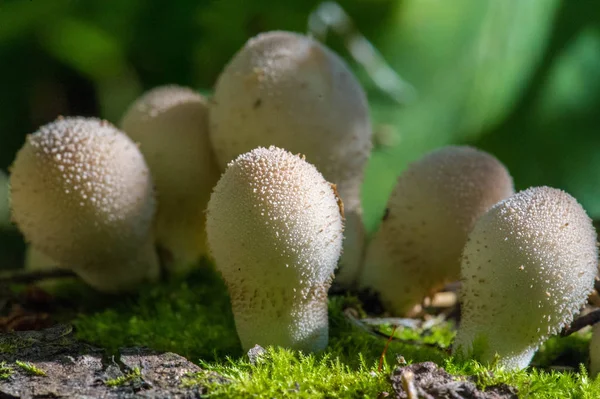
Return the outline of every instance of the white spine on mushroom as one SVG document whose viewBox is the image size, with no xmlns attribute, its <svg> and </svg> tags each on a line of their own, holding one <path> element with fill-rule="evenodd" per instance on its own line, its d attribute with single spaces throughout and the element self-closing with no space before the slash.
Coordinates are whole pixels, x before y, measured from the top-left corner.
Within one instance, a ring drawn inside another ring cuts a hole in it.
<svg viewBox="0 0 600 399">
<path fill-rule="evenodd" d="M 590 377 L 595 378 L 600 372 L 600 323 L 596 323 L 592 329 L 592 337 L 590 343 L 589 353 L 590 357 Z"/>
<path fill-rule="evenodd" d="M 213 154 L 208 135 L 208 107 L 205 99 L 199 94 L 188 88 L 171 85 L 156 88 L 146 93 L 129 108 L 122 121 L 121 127 L 133 140 L 140 143 L 140 148 L 151 170 L 158 194 L 158 206 L 155 225 L 155 238 L 160 245 L 169 251 L 173 259 L 167 266 L 178 271 L 184 271 L 195 264 L 198 259 L 207 252 L 205 230 L 205 211 L 212 189 L 218 180 L 220 173 Z"/>
<path fill-rule="evenodd" d="M 261 34 L 249 40 L 228 64 L 218 79 L 210 109 L 210 134 L 218 161 L 222 167 L 237 156 L 260 146 L 274 145 L 296 153 L 304 154 L 308 162 L 314 164 L 327 180 L 337 185 L 338 192 L 344 203 L 346 219 L 346 237 L 337 281 L 350 286 L 356 279 L 364 245 L 364 232 L 360 194 L 364 170 L 371 148 L 371 129 L 366 96 L 359 83 L 343 60 L 333 52 L 315 40 L 300 34 L 276 31 Z"/>
<path fill-rule="evenodd" d="M 207 214 L 207 228 L 208 242 L 218 268 L 226 282 L 230 293 L 237 330 L 243 346 L 247 350 L 257 344 L 262 346 L 275 345 L 307 351 L 323 350 L 328 341 L 327 293 L 342 247 L 343 223 L 335 192 L 316 168 L 297 156 L 276 147 L 256 149 L 240 156 L 230 164 L 216 186 L 209 202 Z"/>
<path fill-rule="evenodd" d="M 406 314 L 425 297 L 449 282 L 458 280 L 460 276 L 460 257 L 469 233 L 478 218 L 496 203 L 514 193 L 512 179 L 504 166 L 491 155 L 470 147 L 460 146 L 450 146 L 431 152 L 412 164 L 399 178 L 387 206 L 386 217 L 368 246 L 365 264 L 359 283 L 362 288 L 369 288 L 378 293 L 387 308 L 397 314 Z"/>
<path fill-rule="evenodd" d="M 492 362 L 497 357 L 499 364 L 512 369 L 520 369 L 527 366 L 538 347 L 549 337 L 571 322 L 574 316 L 585 303 L 593 288 L 597 267 L 596 233 L 591 221 L 582 207 L 572 196 L 560 190 L 547 187 L 536 187 L 523 191 L 496 205 L 480 218 L 470 235 L 464 251 L 461 271 L 463 283 L 461 292 L 462 316 L 453 351 L 464 356 L 473 356 L 483 362 Z"/>
<path fill-rule="evenodd" d="M 125 135 L 107 122 L 91 118 L 72 117 L 59 119 L 40 128 L 36 133 L 29 135 L 23 148 L 19 151 L 12 167 L 11 182 L 11 206 L 13 219 L 26 238 L 36 250 L 55 260 L 63 267 L 72 269 L 85 281 L 98 290 L 112 292 L 127 289 L 140 282 L 158 277 L 158 260 L 152 244 L 151 226 L 155 205 L 151 176 L 144 160 L 136 145 Z"/>
</svg>

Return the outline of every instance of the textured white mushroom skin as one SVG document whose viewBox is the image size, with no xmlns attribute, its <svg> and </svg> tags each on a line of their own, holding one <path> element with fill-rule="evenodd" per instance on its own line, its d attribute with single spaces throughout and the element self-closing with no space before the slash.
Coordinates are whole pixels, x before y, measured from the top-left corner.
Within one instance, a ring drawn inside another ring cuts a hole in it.
<svg viewBox="0 0 600 399">
<path fill-rule="evenodd" d="M 387 215 L 368 246 L 365 264 L 359 283 L 360 287 L 370 289 L 378 293 L 386 308 L 398 315 L 406 314 L 427 296 L 447 283 L 460 279 L 460 259 L 468 234 L 478 218 L 496 203 L 514 193 L 512 178 L 505 167 L 492 155 L 467 146 L 448 146 L 429 153 L 409 166 L 400 176 L 387 204 Z"/>
<path fill-rule="evenodd" d="M 275 147 L 256 149 L 240 156 L 228 166 L 215 188 L 208 205 L 207 216 L 207 228 L 208 242 L 216 264 L 228 287 L 237 329 L 243 347 L 247 350 L 257 344 L 264 346 L 272 345 L 292 348 L 309 352 L 323 349 L 328 341 L 327 294 L 341 250 L 343 234 L 343 222 L 334 190 L 313 165 L 296 155 Z"/>
<path fill-rule="evenodd" d="M 129 289 L 143 281 L 158 277 L 158 259 L 152 246 L 151 225 L 155 207 L 155 201 L 151 176 L 142 155 L 135 144 L 123 133 L 107 122 L 92 118 L 73 117 L 59 119 L 40 128 L 36 133 L 29 135 L 13 164 L 11 178 L 11 207 L 13 220 L 34 248 L 56 261 L 63 267 L 72 269 L 85 281 L 96 289 L 107 292 L 114 292 Z"/>
<path fill-rule="evenodd" d="M 600 323 L 596 323 L 592 329 L 592 337 L 590 343 L 589 351 L 590 359 L 590 367 L 589 369 L 591 378 L 595 378 L 600 372 Z"/>
<path fill-rule="evenodd" d="M 318 42 L 306 36 L 289 32 L 275 31 L 261 34 L 249 40 L 228 64 L 218 79 L 210 109 L 210 135 L 219 164 L 222 168 L 237 156 L 260 146 L 274 145 L 292 152 L 304 154 L 308 162 L 315 165 L 327 180 L 337 185 L 338 192 L 344 203 L 346 216 L 348 220 L 344 245 L 337 282 L 348 285 L 356 280 L 364 244 L 364 233 L 360 196 L 364 170 L 371 150 L 371 127 L 366 96 L 359 83 L 343 60 L 333 52 Z"/>
<path fill-rule="evenodd" d="M 454 344 L 454 353 L 464 356 L 472 356 L 483 362 L 492 362 L 497 355 L 499 364 L 511 369 L 521 369 L 527 366 L 538 347 L 549 337 L 571 322 L 574 316 L 586 302 L 593 288 L 597 267 L 596 233 L 591 221 L 582 207 L 572 196 L 560 190 L 547 187 L 536 187 L 518 193 L 490 209 L 476 224 L 470 235 L 464 251 L 461 271 L 463 284 L 460 295 L 462 317 Z"/>
<path fill-rule="evenodd" d="M 158 196 L 158 206 L 155 224 L 155 237 L 160 246 L 169 251 L 173 260 L 165 265 L 174 272 L 184 272 L 196 264 L 200 257 L 207 253 L 205 227 L 205 210 L 213 188 L 221 175 L 213 153 L 208 134 L 208 108 L 206 99 L 190 88 L 172 85 L 167 85 L 150 90 L 133 103 L 122 119 L 121 127 L 134 141 L 138 142 L 150 169 L 155 183 Z"/>
</svg>

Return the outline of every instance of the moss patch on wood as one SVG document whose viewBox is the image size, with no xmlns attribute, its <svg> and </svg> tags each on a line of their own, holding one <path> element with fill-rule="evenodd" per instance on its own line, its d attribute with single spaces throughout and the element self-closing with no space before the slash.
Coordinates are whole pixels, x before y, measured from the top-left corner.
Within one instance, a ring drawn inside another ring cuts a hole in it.
<svg viewBox="0 0 600 399">
<path fill-rule="evenodd" d="M 446 321 L 425 329 L 398 328 L 380 367 L 379 362 L 386 343 L 385 339 L 358 327 L 345 315 L 344 309 L 351 307 L 362 313 L 358 300 L 350 296 L 331 296 L 330 301 L 330 343 L 325 351 L 310 355 L 284 349 L 268 348 L 264 359 L 254 363 L 242 352 L 236 333 L 225 286 L 207 264 L 188 277 L 141 289 L 137 295 L 112 302 L 108 308 L 78 315 L 74 322 L 78 337 L 112 351 L 125 346 L 146 346 L 155 350 L 176 352 L 200 365 L 203 371 L 191 374 L 184 379 L 184 386 L 207 386 L 210 397 L 269 397 L 285 395 L 292 397 L 376 397 L 384 392 L 393 393 L 390 377 L 391 372 L 403 363 L 432 361 L 452 374 L 472 377 L 480 389 L 503 384 L 516 387 L 520 397 L 544 398 L 551 397 L 576 398 L 600 398 L 600 379 L 590 379 L 585 369 L 589 331 L 562 338 L 551 338 L 538 352 L 530 368 L 516 372 L 485 366 L 473 361 L 461 361 L 452 357 L 448 349 L 455 332 L 455 325 Z M 378 328 L 383 334 L 391 334 L 392 326 L 384 325 Z M 224 377 L 215 380 L 215 374 Z"/>
</svg>

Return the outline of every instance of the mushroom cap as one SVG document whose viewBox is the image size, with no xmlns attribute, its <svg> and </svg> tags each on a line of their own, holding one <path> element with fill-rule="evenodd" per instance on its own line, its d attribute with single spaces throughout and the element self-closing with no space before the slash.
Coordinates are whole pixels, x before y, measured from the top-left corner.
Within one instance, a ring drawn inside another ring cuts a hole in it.
<svg viewBox="0 0 600 399">
<path fill-rule="evenodd" d="M 220 173 L 214 157 L 208 135 L 208 107 L 205 98 L 190 88 L 173 85 L 166 85 L 148 91 L 132 104 L 122 119 L 121 128 L 135 141 L 140 143 L 140 149 L 146 160 L 151 171 L 158 195 L 158 206 L 155 225 L 155 237 L 159 244 L 170 252 L 175 260 L 169 266 L 181 271 L 194 264 L 202 255 L 207 253 L 205 231 L 205 211 L 212 189 L 218 180 Z"/>
<path fill-rule="evenodd" d="M 371 127 L 367 99 L 364 91 L 344 61 L 335 53 L 314 39 L 292 32 L 274 31 L 260 34 L 249 40 L 227 65 L 218 79 L 210 108 L 210 135 L 218 162 L 222 168 L 237 156 L 258 147 L 274 145 L 292 152 L 304 154 L 308 162 L 315 165 L 327 180 L 335 184 L 344 203 L 346 215 L 353 220 L 348 227 L 340 269 L 346 269 L 340 281 L 347 284 L 356 278 L 364 241 L 360 193 L 364 171 L 371 149 Z"/>
<path fill-rule="evenodd" d="M 261 147 L 240 156 L 230 163 L 215 188 L 208 205 L 207 216 L 207 228 L 208 242 L 218 269 L 221 273 L 229 289 L 237 327 L 244 348 L 248 349 L 256 345 L 278 345 L 311 351 L 323 348 L 327 342 L 327 293 L 341 250 L 343 231 L 343 222 L 334 190 L 313 165 L 303 159 L 284 150 L 272 146 L 267 149 Z"/>
<path fill-rule="evenodd" d="M 365 264 L 359 283 L 362 288 L 369 288 L 379 293 L 384 305 L 396 314 L 405 314 L 426 297 L 447 283 L 459 279 L 461 256 L 468 235 L 478 218 L 496 203 L 514 194 L 512 178 L 503 164 L 490 154 L 467 146 L 447 146 L 429 153 L 410 165 L 399 177 L 387 205 L 387 215 L 368 246 Z"/>
<path fill-rule="evenodd" d="M 534 187 L 518 193 L 496 205 L 480 218 L 470 235 L 464 251 L 461 271 L 463 282 L 461 293 L 462 318 L 454 346 L 455 352 L 466 354 L 472 353 L 482 361 L 490 363 L 498 353 L 501 364 L 509 368 L 525 368 L 540 344 L 572 321 L 574 316 L 586 302 L 593 288 L 598 262 L 595 230 L 589 217 L 576 199 L 563 191 L 547 187 Z"/>
<path fill-rule="evenodd" d="M 42 127 L 35 133 L 28 136 L 26 142 L 17 155 L 12 168 L 11 181 L 11 206 L 13 220 L 33 247 L 59 263 L 63 267 L 72 269 L 91 285 L 102 291 L 117 291 L 147 278 L 156 277 L 159 271 L 156 256 L 146 243 L 151 239 L 150 230 L 155 207 L 155 201 L 150 173 L 143 158 L 136 145 L 124 134 L 107 122 L 94 118 L 70 117 L 59 119 Z M 134 258 L 147 259 L 143 264 L 130 264 Z M 140 254 L 148 249 L 153 254 Z"/>
</svg>

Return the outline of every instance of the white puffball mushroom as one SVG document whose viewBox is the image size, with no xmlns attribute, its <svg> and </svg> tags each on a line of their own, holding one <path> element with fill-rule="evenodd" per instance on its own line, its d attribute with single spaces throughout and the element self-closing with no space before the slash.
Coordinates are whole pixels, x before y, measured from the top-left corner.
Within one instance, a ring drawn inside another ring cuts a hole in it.
<svg viewBox="0 0 600 399">
<path fill-rule="evenodd" d="M 590 361 L 589 373 L 592 378 L 596 378 L 597 375 L 600 374 L 600 323 L 596 323 L 592 328 L 592 337 L 590 343 L 589 349 Z"/>
<path fill-rule="evenodd" d="M 446 283 L 459 280 L 461 256 L 468 235 L 478 218 L 496 203 L 514 193 L 512 178 L 505 167 L 492 155 L 468 146 L 447 146 L 429 153 L 410 165 L 400 176 L 388 202 L 386 216 L 368 246 L 364 266 L 359 283 L 361 288 L 368 288 L 378 293 L 385 307 L 397 315 L 406 315 L 426 297 L 432 294 Z"/>
<path fill-rule="evenodd" d="M 207 214 L 207 237 L 217 267 L 228 286 L 237 330 L 244 349 L 248 350 L 257 344 L 263 346 L 281 346 L 310 352 L 323 349 L 328 343 L 328 313 L 327 294 L 341 250 L 343 233 L 343 222 L 335 191 L 314 166 L 303 159 L 284 150 L 272 146 L 268 148 L 258 148 L 240 156 L 230 163 L 215 188 L 208 205 Z"/>
<path fill-rule="evenodd" d="M 586 302 L 593 287 L 598 263 L 597 258 L 596 233 L 591 221 L 582 206 L 571 196 L 563 191 L 547 187 L 535 187 L 518 193 L 493 207 L 479 219 L 470 235 L 464 251 L 461 270 L 463 284 L 460 295 L 462 316 L 453 348 L 454 353 L 463 356 L 472 356 L 484 363 L 495 362 L 509 369 L 522 369 L 528 365 L 535 352 L 544 341 L 570 323 Z"/>
<path fill-rule="evenodd" d="M 258 147 L 274 145 L 292 152 L 304 154 L 308 162 L 315 165 L 327 180 L 335 184 L 345 207 L 346 223 L 346 236 L 337 282 L 350 286 L 357 277 L 365 240 L 360 194 L 364 171 L 371 149 L 371 126 L 365 92 L 344 61 L 335 53 L 314 39 L 292 32 L 274 31 L 260 34 L 249 40 L 224 69 L 217 81 L 210 109 L 210 135 L 219 164 L 222 168 L 237 156 Z"/>
<path fill-rule="evenodd" d="M 25 270 L 32 272 L 37 272 L 54 271 L 60 269 L 60 264 L 43 253 L 35 249 L 32 245 L 28 245 L 26 249 L 24 262 L 25 266 Z M 65 281 L 65 279 L 61 277 L 57 278 L 43 279 L 34 283 L 35 285 L 48 292 L 52 292 L 60 290 L 62 286 L 61 283 Z"/>
<path fill-rule="evenodd" d="M 9 199 L 9 180 L 5 173 L 0 169 L 0 229 L 4 229 L 10 225 Z"/>
<path fill-rule="evenodd" d="M 35 271 L 45 271 L 54 270 L 60 268 L 60 266 L 58 262 L 52 259 L 43 253 L 35 249 L 32 245 L 28 245 L 25 252 L 25 259 L 24 261 L 26 270 Z"/>
<path fill-rule="evenodd" d="M 155 201 L 151 176 L 143 157 L 135 143 L 108 122 L 93 118 L 67 117 L 41 127 L 36 133 L 30 135 L 16 157 L 11 169 L 11 207 L 13 220 L 34 249 L 55 260 L 61 267 L 71 269 L 90 285 L 100 291 L 116 292 L 133 288 L 137 283 L 158 278 L 159 264 L 153 245 L 151 226 L 155 208 Z"/>
<path fill-rule="evenodd" d="M 205 227 L 205 211 L 212 189 L 218 180 L 220 172 L 213 155 L 208 135 L 208 107 L 205 98 L 190 88 L 173 85 L 168 85 L 155 88 L 144 94 L 132 104 L 122 119 L 121 127 L 132 139 L 140 144 L 140 148 L 150 168 L 157 191 L 158 205 L 155 223 L 155 238 L 158 244 L 170 253 L 172 260 L 166 266 L 174 271 L 185 271 L 196 264 L 200 257 L 207 253 Z"/>
</svg>

